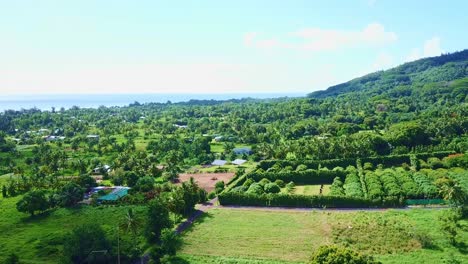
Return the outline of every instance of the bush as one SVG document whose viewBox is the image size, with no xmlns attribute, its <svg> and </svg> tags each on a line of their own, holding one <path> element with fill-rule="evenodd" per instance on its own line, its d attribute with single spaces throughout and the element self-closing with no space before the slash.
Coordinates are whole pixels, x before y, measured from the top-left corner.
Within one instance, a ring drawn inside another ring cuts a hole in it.
<svg viewBox="0 0 468 264">
<path fill-rule="evenodd" d="M 249 178 L 244 182 L 243 186 L 249 187 L 251 184 L 255 183 L 255 181 L 253 179 Z"/>
<path fill-rule="evenodd" d="M 209 193 L 208 194 L 208 199 L 210 199 L 210 200 L 215 198 L 216 197 L 216 193 L 213 191 Z"/>
<path fill-rule="evenodd" d="M 279 186 L 275 183 L 269 183 L 264 186 L 264 189 L 267 194 L 268 193 L 279 193 L 281 190 Z"/>
<path fill-rule="evenodd" d="M 216 193 L 220 193 L 224 190 L 225 186 L 225 185 L 224 181 L 219 181 L 215 183 L 215 189 Z"/>
<path fill-rule="evenodd" d="M 263 194 L 264 192 L 264 190 L 262 186 L 258 183 L 254 183 L 252 184 L 251 184 L 249 188 L 246 192 L 246 193 L 251 194 Z"/>
<path fill-rule="evenodd" d="M 153 190 L 155 181 L 153 177 L 147 176 L 146 176 L 138 179 L 134 187 L 134 189 L 135 189 L 141 192 L 149 192 L 149 191 Z"/>
<path fill-rule="evenodd" d="M 341 248 L 334 245 L 325 245 L 319 247 L 314 253 L 311 260 L 310 264 L 342 264 L 346 263 L 361 264 L 368 264 L 381 263 L 374 260 L 373 257 L 364 255 L 352 250 L 345 248 Z"/>
<path fill-rule="evenodd" d="M 266 178 L 262 178 L 258 183 L 259 185 L 263 187 L 267 184 L 271 182 L 270 180 Z"/>
<path fill-rule="evenodd" d="M 283 180 L 278 179 L 278 180 L 275 181 L 275 182 L 278 186 L 282 188 L 285 187 L 285 184 Z"/>
</svg>

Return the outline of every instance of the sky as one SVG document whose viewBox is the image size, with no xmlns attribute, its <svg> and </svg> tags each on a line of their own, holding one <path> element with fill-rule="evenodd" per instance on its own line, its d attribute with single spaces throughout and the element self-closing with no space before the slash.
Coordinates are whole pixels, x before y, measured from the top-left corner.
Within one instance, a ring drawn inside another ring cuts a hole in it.
<svg viewBox="0 0 468 264">
<path fill-rule="evenodd" d="M 198 1 L 119 0 L 0 0 L 0 94 L 50 94 L 129 93 L 310 93 L 379 70 L 387 69 L 412 60 L 467 49 L 468 1 L 438 1 L 432 0 L 392 1 L 376 0 L 318 1 L 274 0 Z"/>
</svg>

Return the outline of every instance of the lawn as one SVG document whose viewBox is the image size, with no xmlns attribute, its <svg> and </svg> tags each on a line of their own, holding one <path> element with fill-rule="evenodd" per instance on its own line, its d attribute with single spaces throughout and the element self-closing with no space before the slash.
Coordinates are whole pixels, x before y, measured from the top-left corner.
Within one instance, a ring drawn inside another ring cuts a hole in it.
<svg viewBox="0 0 468 264">
<path fill-rule="evenodd" d="M 112 243 L 117 243 L 116 236 L 116 227 L 123 217 L 129 207 L 125 206 L 114 207 L 108 206 L 95 207 L 87 206 L 75 209 L 58 209 L 47 214 L 38 216 L 32 218 L 25 214 L 17 212 L 15 205 L 20 198 L 16 197 L 14 198 L 0 199 L 0 263 L 3 263 L 3 258 L 13 252 L 19 256 L 22 263 L 60 263 L 61 252 L 64 236 L 76 226 L 86 223 L 92 222 L 101 224 L 104 229 L 108 234 Z M 142 215 L 145 207 L 137 206 L 132 206 L 138 215 Z M 125 241 L 130 241 L 129 236 L 121 233 L 122 239 L 121 245 L 125 247 Z"/>
<path fill-rule="evenodd" d="M 321 185 L 298 185 L 294 187 L 293 194 L 308 195 L 319 195 L 320 193 L 320 189 Z M 323 188 L 322 195 L 326 195 L 329 193 L 331 185 L 323 185 Z"/>
<path fill-rule="evenodd" d="M 440 263 L 444 260 L 448 260 L 451 255 L 462 262 L 468 259 L 459 249 L 449 245 L 448 241 L 439 229 L 438 218 L 445 210 L 427 210 L 423 209 L 374 211 L 367 212 L 317 211 L 298 212 L 268 211 L 256 211 L 236 209 L 212 209 L 191 228 L 184 235 L 184 245 L 181 251 L 181 257 L 187 260 L 191 259 L 190 263 L 224 263 L 217 260 L 221 258 L 232 259 L 242 259 L 241 263 L 272 263 L 271 261 L 306 262 L 314 250 L 321 245 L 333 243 L 352 248 L 370 254 L 375 255 L 377 259 L 385 263 Z M 468 232 L 464 232 L 459 240 L 468 241 Z"/>
</svg>

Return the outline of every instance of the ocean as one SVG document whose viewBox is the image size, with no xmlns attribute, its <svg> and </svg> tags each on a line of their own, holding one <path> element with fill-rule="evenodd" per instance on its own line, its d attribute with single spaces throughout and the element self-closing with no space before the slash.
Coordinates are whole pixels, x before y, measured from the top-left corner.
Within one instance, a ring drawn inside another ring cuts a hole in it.
<svg viewBox="0 0 468 264">
<path fill-rule="evenodd" d="M 73 106 L 77 106 L 81 108 L 96 108 L 100 106 L 104 106 L 108 107 L 115 106 L 125 106 L 136 101 L 140 103 L 151 103 L 149 102 L 163 103 L 170 101 L 174 103 L 188 101 L 192 99 L 203 100 L 223 100 L 247 98 L 247 97 L 260 99 L 286 97 L 298 97 L 305 96 L 305 94 L 295 93 L 266 93 L 236 94 L 233 93 L 229 94 L 73 94 L 39 95 L 8 95 L 0 96 L 0 111 L 9 110 L 9 109 L 16 110 L 35 108 L 42 110 L 50 110 L 53 106 L 57 111 L 62 107 L 68 109 Z"/>
</svg>

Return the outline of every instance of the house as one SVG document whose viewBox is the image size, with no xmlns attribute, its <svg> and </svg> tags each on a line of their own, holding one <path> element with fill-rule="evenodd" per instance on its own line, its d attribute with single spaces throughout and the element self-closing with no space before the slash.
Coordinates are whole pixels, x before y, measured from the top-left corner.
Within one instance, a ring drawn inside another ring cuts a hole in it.
<svg viewBox="0 0 468 264">
<path fill-rule="evenodd" d="M 111 171 L 111 167 L 108 165 L 106 164 L 100 167 L 97 167 L 93 169 L 93 172 L 97 174 L 103 172 L 103 171 L 107 173 L 109 173 Z"/>
<path fill-rule="evenodd" d="M 66 138 L 63 136 L 58 136 L 48 135 L 50 136 L 45 136 L 43 137 L 45 141 L 51 142 L 50 141 L 64 140 Z"/>
<path fill-rule="evenodd" d="M 234 148 L 233 151 L 236 155 L 245 155 L 243 154 L 249 155 L 253 153 L 251 148 L 249 147 L 243 147 L 239 148 Z"/>
<path fill-rule="evenodd" d="M 211 164 L 211 165 L 216 166 L 222 166 L 226 164 L 228 162 L 225 160 L 214 160 Z"/>
<path fill-rule="evenodd" d="M 223 140 L 223 136 L 217 136 L 213 139 L 217 142 L 219 142 Z"/>
<path fill-rule="evenodd" d="M 86 138 L 89 139 L 99 140 L 99 135 L 87 135 Z"/>
<path fill-rule="evenodd" d="M 237 165 L 241 165 L 245 163 L 246 161 L 247 163 L 247 160 L 241 159 L 236 159 L 230 163 L 233 163 L 231 164 Z"/>
<path fill-rule="evenodd" d="M 37 131 L 40 133 L 47 133 L 51 131 L 48 129 L 42 128 Z"/>
</svg>

